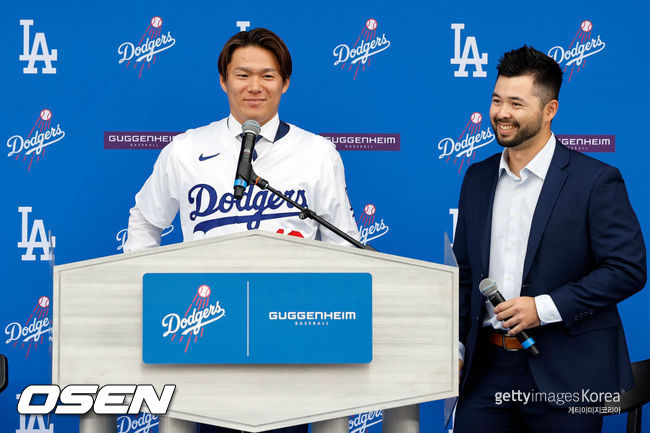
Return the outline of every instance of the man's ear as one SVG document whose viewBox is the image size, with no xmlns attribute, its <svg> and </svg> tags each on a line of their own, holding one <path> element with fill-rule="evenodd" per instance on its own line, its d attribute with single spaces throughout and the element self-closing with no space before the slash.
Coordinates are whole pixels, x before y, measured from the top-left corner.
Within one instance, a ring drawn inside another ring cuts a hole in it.
<svg viewBox="0 0 650 433">
<path fill-rule="evenodd" d="M 558 100 L 554 99 L 550 101 L 549 101 L 544 108 L 544 120 L 548 122 L 551 122 L 557 113 L 559 106 Z"/>
<path fill-rule="evenodd" d="M 222 75 L 220 75 L 220 84 L 223 91 L 227 93 L 226 82 L 226 81 Z"/>
</svg>

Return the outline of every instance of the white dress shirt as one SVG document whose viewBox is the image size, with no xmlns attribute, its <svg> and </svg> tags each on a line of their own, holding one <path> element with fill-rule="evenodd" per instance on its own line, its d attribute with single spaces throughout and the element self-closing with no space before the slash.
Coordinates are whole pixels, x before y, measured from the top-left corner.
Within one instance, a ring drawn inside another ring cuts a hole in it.
<svg viewBox="0 0 650 433">
<path fill-rule="evenodd" d="M 524 263 L 532 220 L 539 196 L 553 156 L 556 144 L 556 137 L 552 134 L 542 150 L 520 171 L 520 176 L 516 175 L 509 169 L 507 148 L 502 151 L 493 206 L 491 233 L 489 277 L 496 282 L 500 292 L 506 300 L 519 297 L 521 293 Z M 538 315 L 542 326 L 563 320 L 551 297 L 545 293 L 534 298 Z M 492 304 L 486 300 L 486 313 L 483 320 L 483 326 L 491 326 L 496 329 L 505 330 L 501 322 L 496 317 Z M 459 341 L 459 359 L 464 360 L 465 350 L 463 343 Z"/>
<path fill-rule="evenodd" d="M 489 278 L 495 281 L 503 297 L 507 300 L 520 296 L 522 284 L 524 262 L 531 225 L 537 202 L 555 150 L 556 140 L 553 133 L 542 150 L 520 171 L 520 177 L 513 173 L 508 166 L 508 152 L 505 148 L 501 157 L 497 184 L 493 204 L 489 266 Z M 562 321 L 561 316 L 550 296 L 546 294 L 535 297 L 536 308 L 542 325 Z M 483 326 L 491 326 L 497 329 L 505 329 L 494 313 L 494 308 L 490 302 L 486 300 L 486 314 L 483 321 Z"/>
</svg>

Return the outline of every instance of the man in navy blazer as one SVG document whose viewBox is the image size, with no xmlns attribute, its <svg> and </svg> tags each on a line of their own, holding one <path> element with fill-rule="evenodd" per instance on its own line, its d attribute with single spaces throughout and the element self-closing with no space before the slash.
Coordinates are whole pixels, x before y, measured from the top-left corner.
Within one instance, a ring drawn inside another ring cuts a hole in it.
<svg viewBox="0 0 650 433">
<path fill-rule="evenodd" d="M 528 46 L 506 53 L 500 60 L 490 111 L 492 127 L 504 151 L 468 168 L 461 190 L 454 248 L 460 271 L 460 395 L 456 415 L 455 432 L 599 432 L 602 427 L 602 415 L 580 413 L 593 411 L 584 407 L 602 406 L 602 401 L 614 401 L 634 385 L 624 333 L 616 304 L 642 289 L 646 280 L 646 253 L 640 226 L 630 203 L 621 174 L 616 168 L 562 146 L 551 132 L 551 122 L 557 112 L 562 72 L 556 61 Z M 495 281 L 506 300 L 494 309 L 479 292 L 479 283 L 487 277 Z M 525 352 L 514 335 L 524 330 L 534 341 L 540 355 L 533 356 Z"/>
</svg>

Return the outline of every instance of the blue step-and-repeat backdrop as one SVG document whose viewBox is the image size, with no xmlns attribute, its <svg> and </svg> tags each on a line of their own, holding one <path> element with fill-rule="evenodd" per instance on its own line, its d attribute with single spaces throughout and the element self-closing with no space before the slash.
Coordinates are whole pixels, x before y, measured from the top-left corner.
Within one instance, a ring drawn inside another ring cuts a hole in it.
<svg viewBox="0 0 650 433">
<path fill-rule="evenodd" d="M 294 70 L 289 91 L 281 98 L 281 119 L 329 137 L 337 146 L 345 164 L 348 190 L 363 239 L 382 252 L 442 263 L 444 233 L 453 233 L 460 184 L 468 165 L 499 151 L 487 116 L 499 58 L 504 52 L 528 43 L 554 57 L 566 72 L 553 130 L 565 144 L 620 168 L 644 232 L 650 233 L 647 169 L 650 149 L 645 131 L 650 96 L 645 26 L 650 16 L 650 5 L 644 0 L 619 3 L 600 0 L 585 2 L 440 2 L 379 0 L 372 2 L 231 2 L 119 1 L 105 2 L 12 2 L 2 7 L 0 49 L 0 142 L 5 143 L 0 159 L 2 188 L 0 241 L 0 352 L 10 359 L 10 385 L 0 396 L 0 433 L 78 432 L 76 417 L 21 416 L 16 412 L 17 396 L 27 384 L 51 382 L 52 263 L 61 264 L 121 253 L 130 209 L 159 152 L 175 133 L 207 124 L 228 115 L 228 102 L 218 83 L 217 57 L 225 41 L 240 28 L 267 27 L 282 36 L 292 53 Z M 645 315 L 650 302 L 650 293 L 645 290 L 619 305 L 633 362 L 650 357 Z M 442 401 L 421 405 L 422 432 L 445 432 Z M 381 411 L 350 418 L 351 433 L 378 432 L 381 428 Z M 146 432 L 157 422 L 148 415 L 134 420 L 120 419 L 119 432 Z M 625 419 L 622 415 L 605 418 L 605 432 L 623 432 Z M 176 221 L 164 231 L 164 244 L 181 241 L 180 224 Z"/>
</svg>

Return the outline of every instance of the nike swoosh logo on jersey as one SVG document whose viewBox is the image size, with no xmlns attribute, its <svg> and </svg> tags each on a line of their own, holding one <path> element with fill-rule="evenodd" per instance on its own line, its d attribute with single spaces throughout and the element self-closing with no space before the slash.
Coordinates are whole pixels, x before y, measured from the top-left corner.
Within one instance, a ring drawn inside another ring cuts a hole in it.
<svg viewBox="0 0 650 433">
<path fill-rule="evenodd" d="M 219 153 L 215 153 L 217 154 L 206 156 L 205 157 L 202 153 L 199 157 L 199 161 L 204 161 L 215 157 L 221 154 Z"/>
</svg>

